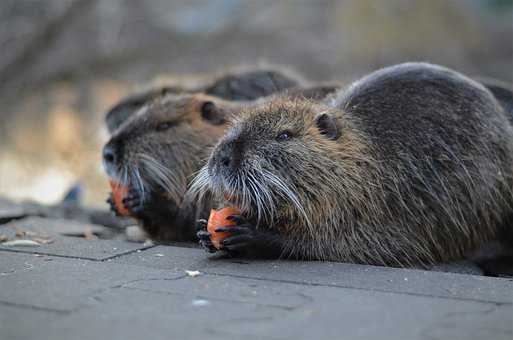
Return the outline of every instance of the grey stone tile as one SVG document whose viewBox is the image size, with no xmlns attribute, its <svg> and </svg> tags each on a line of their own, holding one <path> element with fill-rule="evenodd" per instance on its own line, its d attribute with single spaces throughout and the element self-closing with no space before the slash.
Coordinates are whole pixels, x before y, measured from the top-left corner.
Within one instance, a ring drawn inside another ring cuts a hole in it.
<svg viewBox="0 0 513 340">
<path fill-rule="evenodd" d="M 9 221 L 14 219 L 18 219 L 29 215 L 37 213 L 37 210 L 30 206 L 18 203 L 13 202 L 4 198 L 0 198 L 0 224 L 5 223 Z"/>
<path fill-rule="evenodd" d="M 70 339 L 79 328 L 81 339 L 115 338 L 132 339 L 150 338 L 155 339 L 370 339 L 493 339 L 497 340 L 510 339 L 513 331 L 511 319 L 512 306 L 468 301 L 436 298 L 334 287 L 308 286 L 292 283 L 272 282 L 250 279 L 204 275 L 193 278 L 157 279 L 141 280 L 98 292 L 94 297 L 94 303 L 50 324 L 38 333 L 41 339 Z"/>
<path fill-rule="evenodd" d="M 52 243 L 29 247 L 25 246 L 7 246 L 0 244 L 0 250 L 33 253 L 47 254 L 59 256 L 72 257 L 95 260 L 104 260 L 124 253 L 147 248 L 144 244 L 126 242 L 119 240 L 87 240 L 82 237 L 67 237 L 62 235 L 80 235 L 88 228 L 93 232 L 101 232 L 103 227 L 91 224 L 61 219 L 50 219 L 35 217 L 23 218 L 25 219 L 16 220 L 0 226 L 0 234 L 7 235 L 10 239 L 14 238 L 16 229 L 25 231 L 29 231 L 53 240 Z"/>
<path fill-rule="evenodd" d="M 312 285 L 323 285 L 388 292 L 462 299 L 502 303 L 513 303 L 513 280 L 480 276 L 438 272 L 415 269 L 392 268 L 340 263 L 288 261 L 242 261 L 214 258 L 202 269 L 208 273 L 287 282 L 299 282 Z"/>
<path fill-rule="evenodd" d="M 137 280 L 157 278 L 173 279 L 184 275 L 183 271 L 162 270 L 121 264 L 112 264 L 101 262 L 45 256 L 38 257 L 28 254 L 0 252 L 0 268 L 6 267 L 0 275 L 0 302 L 50 309 L 66 312 L 70 312 L 95 301 L 90 297 L 98 291 L 109 287 L 113 287 Z M 4 262 L 11 262 L 15 265 L 5 266 Z"/>
<path fill-rule="evenodd" d="M 133 265 L 165 269 L 197 270 L 199 268 L 204 268 L 209 266 L 210 261 L 205 252 L 201 249 L 188 247 L 164 246 L 160 245 L 140 252 L 136 252 L 118 257 L 112 260 L 112 262 L 129 264 Z"/>
<path fill-rule="evenodd" d="M 117 258 L 113 260 L 122 263 L 165 269 L 196 269 L 213 274 L 288 282 L 302 283 L 312 285 L 321 285 L 370 290 L 463 299 L 479 300 L 502 303 L 513 303 L 513 280 L 508 279 L 413 269 L 395 268 L 328 262 L 274 261 L 260 261 L 244 259 L 230 259 L 209 255 L 200 249 L 175 247 L 171 246 L 159 246 L 139 253 L 135 253 Z"/>
<path fill-rule="evenodd" d="M 18 340 L 41 339 L 40 334 L 41 332 L 46 333 L 49 331 L 48 326 L 62 318 L 64 314 L 43 309 L 44 310 L 34 309 L 29 307 L 0 303 L 0 338 L 3 340 Z"/>
</svg>

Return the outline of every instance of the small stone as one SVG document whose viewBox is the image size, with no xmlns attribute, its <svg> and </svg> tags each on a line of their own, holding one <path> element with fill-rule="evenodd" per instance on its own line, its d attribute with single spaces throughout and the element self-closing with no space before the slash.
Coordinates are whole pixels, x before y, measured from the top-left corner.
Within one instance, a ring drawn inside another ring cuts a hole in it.
<svg viewBox="0 0 513 340">
<path fill-rule="evenodd" d="M 148 239 L 143 243 L 143 246 L 153 246 L 154 244 L 154 242 L 152 240 Z"/>
<path fill-rule="evenodd" d="M 201 274 L 200 271 L 197 271 L 185 270 L 186 274 L 191 277 L 195 277 L 200 275 Z"/>
<path fill-rule="evenodd" d="M 22 239 L 17 239 L 19 240 L 15 240 L 4 242 L 1 244 L 4 246 L 13 246 L 32 247 L 36 247 L 41 245 L 37 242 L 32 240 Z"/>
<path fill-rule="evenodd" d="M 164 254 L 158 253 L 157 253 L 152 256 L 159 257 L 164 257 Z"/>
<path fill-rule="evenodd" d="M 135 225 L 133 226 L 129 226 L 125 229 L 125 233 L 127 240 L 131 242 L 145 243 L 149 240 L 148 239 L 147 235 L 139 226 Z"/>
<path fill-rule="evenodd" d="M 207 300 L 201 299 L 196 299 L 192 301 L 192 305 L 196 307 L 200 307 L 209 305 L 211 303 Z"/>
</svg>

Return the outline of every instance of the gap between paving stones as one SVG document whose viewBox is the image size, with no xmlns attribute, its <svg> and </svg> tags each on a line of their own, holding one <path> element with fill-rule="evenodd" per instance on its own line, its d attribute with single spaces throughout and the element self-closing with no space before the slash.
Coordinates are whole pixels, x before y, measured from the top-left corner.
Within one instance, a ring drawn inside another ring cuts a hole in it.
<svg viewBox="0 0 513 340">
<path fill-rule="evenodd" d="M 345 285 L 299 281 L 276 279 L 269 278 L 255 277 L 245 275 L 241 275 L 211 272 L 207 271 L 202 271 L 202 274 L 217 276 L 223 276 L 235 278 L 250 279 L 254 280 L 275 282 L 279 283 L 296 284 L 308 286 L 316 286 L 325 287 L 340 288 L 364 291 L 370 291 L 382 293 L 388 293 L 401 295 L 405 295 L 425 297 L 442 299 L 474 302 L 478 303 L 491 304 L 497 306 L 513 306 L 513 303 L 509 302 L 501 302 L 479 299 L 452 297 L 442 296 L 422 293 L 406 292 L 399 292 L 385 289 L 367 288 Z"/>
<path fill-rule="evenodd" d="M 61 309 L 47 308 L 39 306 L 32 305 L 26 304 L 22 304 L 5 301 L 0 300 L 0 305 L 1 305 L 18 308 L 23 309 L 28 309 L 36 311 L 47 312 L 49 312 L 61 315 L 66 315 L 71 314 L 74 310 Z"/>
<path fill-rule="evenodd" d="M 148 246 L 141 248 L 135 249 L 122 253 L 113 255 L 105 258 L 97 259 L 86 257 L 77 256 L 69 255 L 62 255 L 45 252 L 39 252 L 31 250 L 32 251 L 27 251 L 19 249 L 10 249 L 0 248 L 0 252 L 3 251 L 7 252 L 37 255 L 42 255 L 52 257 L 85 260 L 95 262 L 103 262 L 118 258 L 122 256 L 129 255 L 135 253 L 140 252 L 156 247 L 155 245 L 150 245 L 152 246 Z"/>
<path fill-rule="evenodd" d="M 282 279 L 255 277 L 248 275 L 242 275 L 223 273 L 219 273 L 214 271 L 210 271 L 204 267 L 200 269 L 203 275 L 226 277 L 263 281 L 310 286 L 327 287 L 384 293 L 434 298 L 448 300 L 466 301 L 486 304 L 494 306 L 511 306 L 513 303 L 507 302 L 501 302 L 479 299 L 452 297 L 442 296 L 430 294 L 409 292 L 400 292 L 384 289 L 358 287 L 354 286 L 337 284 L 321 283 L 302 281 L 297 281 Z M 0 249 L 0 251 L 28 254 L 34 254 L 60 258 L 76 259 L 97 262 L 109 262 L 113 259 L 140 252 L 156 247 L 156 245 L 152 245 L 144 248 L 136 249 L 102 259 L 96 259 L 65 255 L 58 255 L 42 252 L 25 251 L 16 249 Z M 96 295 L 106 290 L 119 288 L 144 290 L 139 288 L 125 287 L 130 283 L 155 280 L 179 280 L 187 277 L 187 275 L 183 275 L 175 278 L 150 278 L 133 280 L 107 287 L 91 294 Z M 20 305 L 12 304 L 13 305 L 22 308 L 40 309 L 44 310 L 44 308 L 28 305 Z M 61 313 L 66 313 L 75 312 L 70 310 L 59 310 L 47 309 L 50 311 Z M 149 292 L 160 293 L 168 293 L 163 292 L 148 290 Z M 0 301 L 0 304 L 11 304 L 7 302 Z"/>
<path fill-rule="evenodd" d="M 369 291 L 381 293 L 387 293 L 399 295 L 403 295 L 423 297 L 433 298 L 447 300 L 452 300 L 474 302 L 490 305 L 498 307 L 505 306 L 513 306 L 513 303 L 507 302 L 501 302 L 479 299 L 452 297 L 442 296 L 430 294 L 407 292 L 399 292 L 385 289 L 367 288 L 343 285 L 310 282 L 302 281 L 297 281 L 277 279 L 256 277 L 241 275 L 221 273 L 218 273 L 206 271 L 200 268 L 202 274 L 209 276 L 229 277 L 233 278 L 272 282 L 317 287 L 325 287 L 346 289 L 362 291 Z M 165 281 L 176 280 L 187 278 L 187 275 L 183 275 L 175 278 L 155 278 L 139 279 L 130 281 L 113 286 L 105 289 L 119 288 L 139 290 L 164 294 L 174 294 L 172 293 L 139 288 L 127 287 L 126 285 L 136 282 L 153 281 L 161 280 Z"/>
</svg>

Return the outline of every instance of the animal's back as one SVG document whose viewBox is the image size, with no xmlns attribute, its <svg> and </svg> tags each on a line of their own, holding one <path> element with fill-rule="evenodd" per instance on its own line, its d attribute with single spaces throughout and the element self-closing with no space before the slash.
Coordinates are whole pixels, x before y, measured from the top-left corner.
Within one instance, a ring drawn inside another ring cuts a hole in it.
<svg viewBox="0 0 513 340">
<path fill-rule="evenodd" d="M 389 222 L 421 239 L 439 259 L 454 258 L 488 240 L 496 237 L 499 229 L 505 224 L 512 208 L 513 131 L 504 112 L 490 92 L 481 85 L 458 73 L 439 66 L 422 63 L 407 63 L 380 70 L 354 84 L 338 98 L 338 106 L 344 110 L 365 135 L 374 158 L 379 163 L 385 209 L 389 215 Z"/>
</svg>

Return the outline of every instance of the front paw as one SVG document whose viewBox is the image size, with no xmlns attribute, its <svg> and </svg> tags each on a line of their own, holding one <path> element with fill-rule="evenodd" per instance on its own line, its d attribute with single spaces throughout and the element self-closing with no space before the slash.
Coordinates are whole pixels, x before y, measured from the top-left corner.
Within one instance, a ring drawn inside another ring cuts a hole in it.
<svg viewBox="0 0 513 340">
<path fill-rule="evenodd" d="M 254 224 L 239 215 L 233 215 L 226 218 L 236 223 L 236 225 L 217 228 L 214 232 L 226 232 L 231 234 L 220 242 L 221 246 L 220 250 L 223 250 L 233 254 L 254 257 L 277 257 L 281 252 L 281 247 L 280 236 L 276 233 L 269 231 L 265 231 L 257 230 Z"/>
<path fill-rule="evenodd" d="M 145 209 L 145 200 L 143 195 L 140 190 L 134 188 L 130 188 L 126 196 L 123 198 L 122 202 L 125 208 L 132 214 L 137 217 L 141 217 L 144 213 Z"/>
<path fill-rule="evenodd" d="M 207 226 L 207 221 L 203 219 L 201 219 L 197 221 L 197 232 L 196 234 L 198 239 L 199 245 L 209 253 L 214 253 L 218 251 L 218 250 L 213 244 L 211 240 L 211 234 L 206 230 Z"/>
<path fill-rule="evenodd" d="M 109 205 L 109 209 L 117 216 L 121 216 L 117 208 L 114 200 L 113 193 L 111 192 L 108 197 L 106 201 Z"/>
</svg>

